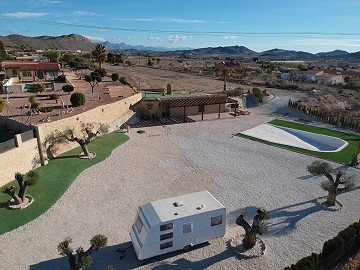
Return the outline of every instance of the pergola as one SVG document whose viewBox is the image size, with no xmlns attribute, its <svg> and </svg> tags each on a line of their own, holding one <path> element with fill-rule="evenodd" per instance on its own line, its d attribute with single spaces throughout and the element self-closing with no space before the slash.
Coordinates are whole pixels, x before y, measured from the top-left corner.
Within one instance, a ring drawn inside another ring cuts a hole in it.
<svg viewBox="0 0 360 270">
<path fill-rule="evenodd" d="M 220 114 L 221 104 L 232 103 L 232 104 L 236 104 L 239 102 L 226 96 L 216 95 L 206 95 L 208 96 L 187 97 L 181 98 L 165 99 L 161 99 L 159 103 L 159 107 L 160 106 L 163 108 L 169 108 L 183 107 L 183 113 L 184 121 L 185 123 L 186 115 L 186 107 L 211 105 L 218 104 L 219 106 L 218 114 L 218 118 L 220 118 Z M 202 110 L 201 120 L 203 120 L 204 116 L 204 107 Z"/>
</svg>

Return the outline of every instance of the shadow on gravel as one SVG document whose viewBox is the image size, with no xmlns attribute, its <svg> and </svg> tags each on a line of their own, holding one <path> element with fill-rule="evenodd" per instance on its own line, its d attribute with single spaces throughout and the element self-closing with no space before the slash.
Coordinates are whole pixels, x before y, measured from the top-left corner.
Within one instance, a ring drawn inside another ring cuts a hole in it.
<svg viewBox="0 0 360 270">
<path fill-rule="evenodd" d="M 325 211 L 327 210 L 320 206 L 316 203 L 316 199 L 312 199 L 314 200 L 310 200 L 294 204 L 273 210 L 270 211 L 271 218 L 269 223 L 267 226 L 269 235 L 277 236 L 281 236 L 289 233 L 296 228 L 297 223 L 302 219 L 312 214 L 323 210 Z"/>
</svg>

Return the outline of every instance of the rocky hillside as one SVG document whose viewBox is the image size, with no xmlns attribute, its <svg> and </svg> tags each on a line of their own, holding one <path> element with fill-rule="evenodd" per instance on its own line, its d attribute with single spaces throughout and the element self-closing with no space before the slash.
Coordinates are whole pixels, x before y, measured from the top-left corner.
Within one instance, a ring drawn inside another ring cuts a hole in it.
<svg viewBox="0 0 360 270">
<path fill-rule="evenodd" d="M 92 51 L 94 48 L 94 46 L 89 39 L 80 35 L 70 34 L 71 35 L 56 36 L 58 37 L 48 36 L 28 37 L 20 35 L 16 35 L 0 36 L 0 41 L 2 41 L 5 47 L 19 47 L 23 46 L 27 48 L 35 49 L 39 50 L 48 49 L 68 50 L 73 51 L 79 50 L 86 51 Z"/>
</svg>

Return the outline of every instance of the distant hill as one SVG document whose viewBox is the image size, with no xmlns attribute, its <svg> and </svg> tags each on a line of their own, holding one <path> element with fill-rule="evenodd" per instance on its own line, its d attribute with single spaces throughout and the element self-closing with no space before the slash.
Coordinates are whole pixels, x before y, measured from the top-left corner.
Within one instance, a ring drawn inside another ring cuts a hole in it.
<svg viewBox="0 0 360 270">
<path fill-rule="evenodd" d="M 266 51 L 259 53 L 259 57 L 266 58 L 274 60 L 278 60 L 295 59 L 307 59 L 314 58 L 314 55 L 310 53 L 306 52 L 298 51 L 287 50 L 277 49 L 278 48 Z"/>
<path fill-rule="evenodd" d="M 347 51 L 339 50 L 335 50 L 330 52 L 325 52 L 317 53 L 316 56 L 323 57 L 336 57 L 347 56 L 349 53 Z"/>
<path fill-rule="evenodd" d="M 256 52 L 244 46 L 211 47 L 195 49 L 185 48 L 146 47 L 141 45 L 135 46 L 122 43 L 112 43 L 107 41 L 102 43 L 108 51 L 118 51 L 134 53 L 144 52 L 156 55 L 173 56 L 177 57 L 196 58 L 256 58 L 274 60 L 304 60 L 337 58 L 352 59 L 356 60 L 360 59 L 360 52 L 355 53 L 351 53 L 341 50 L 336 50 L 329 52 L 322 52 L 315 54 L 301 51 L 285 50 L 276 48 L 262 52 Z M 50 36 L 27 37 L 19 35 L 0 36 L 0 41 L 2 41 L 5 47 L 18 47 L 23 46 L 34 49 L 53 49 L 77 51 L 75 50 L 90 51 L 94 50 L 95 44 L 85 37 L 77 34 L 71 34 L 56 37 Z"/>
<path fill-rule="evenodd" d="M 148 47 L 140 45 L 134 46 L 123 43 L 112 43 L 108 41 L 107 41 L 100 43 L 100 44 L 104 45 L 107 50 L 112 51 L 135 51 L 133 50 L 140 51 L 149 51 L 156 52 L 167 51 L 186 50 L 190 50 L 193 48 L 176 48 L 156 47 Z"/>
<path fill-rule="evenodd" d="M 20 35 L 16 35 L 0 36 L 0 40 L 4 43 L 4 47 L 18 47 L 23 46 L 27 48 L 38 49 L 36 50 L 47 49 L 69 50 L 74 51 L 79 50 L 86 51 L 90 51 L 94 49 L 94 46 L 89 39 L 83 36 L 75 34 L 69 34 L 71 35 L 56 36 L 58 37 L 48 36 L 28 37 Z"/>
</svg>

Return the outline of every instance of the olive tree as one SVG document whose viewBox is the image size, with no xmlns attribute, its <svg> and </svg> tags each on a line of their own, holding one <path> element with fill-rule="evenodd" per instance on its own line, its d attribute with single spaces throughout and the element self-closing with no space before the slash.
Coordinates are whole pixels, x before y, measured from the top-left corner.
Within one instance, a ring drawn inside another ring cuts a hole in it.
<svg viewBox="0 0 360 270">
<path fill-rule="evenodd" d="M 321 188 L 328 192 L 327 201 L 325 202 L 331 206 L 335 206 L 336 200 L 337 195 L 347 190 L 352 190 L 355 186 L 355 175 L 348 175 L 343 171 L 339 170 L 334 172 L 334 170 L 329 163 L 318 160 L 316 160 L 311 163 L 312 164 L 307 166 L 307 170 L 313 175 L 324 175 L 327 179 L 320 184 Z M 335 176 L 331 175 L 335 172 Z"/>
<path fill-rule="evenodd" d="M 102 81 L 102 78 L 100 74 L 96 72 L 91 72 L 90 75 L 85 75 L 85 81 L 89 83 L 91 87 L 92 91 L 93 94 L 94 92 L 94 86 L 97 85 L 98 85 L 98 83 Z"/>
<path fill-rule="evenodd" d="M 75 135 L 75 133 L 74 129 L 68 128 L 59 136 L 64 136 L 68 141 L 72 141 L 77 142 L 80 146 L 83 152 L 83 156 L 89 158 L 91 158 L 95 156 L 88 150 L 88 146 L 92 140 L 93 140 L 99 135 L 108 133 L 109 129 L 109 126 L 105 124 L 101 123 L 97 124 L 97 125 L 93 123 L 89 123 L 85 124 L 82 124 L 81 130 L 79 136 Z"/>
<path fill-rule="evenodd" d="M 90 256 L 91 253 L 107 246 L 108 239 L 105 235 L 98 234 L 93 237 L 90 241 L 90 247 L 86 251 L 81 247 L 76 248 L 76 254 L 74 254 L 74 250 L 70 246 L 72 239 L 68 237 L 65 240 L 58 244 L 57 249 L 60 255 L 68 257 L 69 265 L 71 270 L 81 270 L 86 268 L 90 266 L 92 262 L 92 258 Z"/>
<path fill-rule="evenodd" d="M 19 186 L 19 190 L 17 194 L 17 189 L 14 185 L 9 187 L 5 187 L 2 191 L 4 193 L 8 194 L 13 199 L 16 204 L 21 204 L 25 202 L 26 191 L 29 186 L 33 186 L 34 185 L 38 182 L 39 176 L 35 171 L 32 170 L 30 171 L 24 175 L 18 172 L 15 174 L 15 178 L 17 181 Z"/>
<path fill-rule="evenodd" d="M 256 243 L 257 239 L 257 234 L 262 234 L 266 232 L 266 228 L 264 220 L 269 219 L 270 217 L 269 213 L 265 210 L 257 209 L 257 213 L 253 219 L 253 222 L 251 226 L 244 218 L 244 213 L 240 214 L 240 215 L 236 220 L 236 224 L 239 226 L 243 227 L 245 231 L 245 236 L 242 242 L 243 242 L 243 246 L 248 249 L 250 249 L 254 247 Z"/>
</svg>

